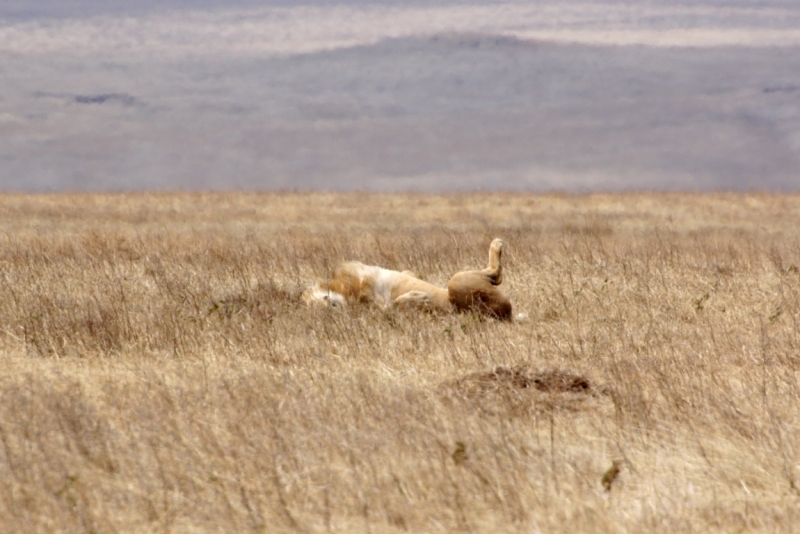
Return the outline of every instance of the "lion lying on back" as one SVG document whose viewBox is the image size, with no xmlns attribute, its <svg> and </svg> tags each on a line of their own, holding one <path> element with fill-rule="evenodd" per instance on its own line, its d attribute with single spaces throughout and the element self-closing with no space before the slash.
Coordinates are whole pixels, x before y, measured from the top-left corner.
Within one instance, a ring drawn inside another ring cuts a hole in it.
<svg viewBox="0 0 800 534">
<path fill-rule="evenodd" d="M 450 279 L 447 289 L 441 288 L 417 278 L 409 271 L 401 272 L 355 262 L 343 263 L 336 269 L 331 279 L 308 288 L 302 295 L 306 304 L 325 303 L 331 306 L 344 305 L 348 302 L 364 302 L 373 303 L 385 309 L 394 306 L 402 306 L 449 311 L 475 310 L 506 321 L 512 319 L 512 307 L 510 302 L 496 287 L 502 283 L 502 259 L 503 241 L 495 238 L 490 245 L 488 266 L 481 270 L 458 272 Z"/>
</svg>

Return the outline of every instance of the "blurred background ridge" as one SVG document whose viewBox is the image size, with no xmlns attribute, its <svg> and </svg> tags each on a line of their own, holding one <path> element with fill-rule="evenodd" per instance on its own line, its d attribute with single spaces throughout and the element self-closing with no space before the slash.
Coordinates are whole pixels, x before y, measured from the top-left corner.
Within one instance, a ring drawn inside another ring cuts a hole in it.
<svg viewBox="0 0 800 534">
<path fill-rule="evenodd" d="M 421 191 L 492 189 L 544 191 L 761 189 L 783 191 L 800 189 L 800 6 L 792 2 L 552 2 L 304 2 L 137 2 L 72 2 L 0 3 L 0 190 L 26 191 L 181 189 L 295 189 Z"/>
</svg>

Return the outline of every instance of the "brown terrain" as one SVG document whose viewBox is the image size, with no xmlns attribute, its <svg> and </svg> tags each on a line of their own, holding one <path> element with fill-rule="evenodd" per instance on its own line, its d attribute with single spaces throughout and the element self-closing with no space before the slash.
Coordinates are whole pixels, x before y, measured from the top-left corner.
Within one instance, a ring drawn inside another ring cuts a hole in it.
<svg viewBox="0 0 800 534">
<path fill-rule="evenodd" d="M 800 519 L 800 195 L 724 194 L 515 195 L 227 194 L 0 195 L 0 355 L 0 524 L 6 532 L 666 532 L 794 531 Z M 441 315 L 362 307 L 309 310 L 298 298 L 304 287 L 348 259 L 413 271 L 439 286 L 462 268 L 480 268 L 494 236 L 506 243 L 503 291 L 527 320 L 504 323 L 467 314 Z"/>
</svg>

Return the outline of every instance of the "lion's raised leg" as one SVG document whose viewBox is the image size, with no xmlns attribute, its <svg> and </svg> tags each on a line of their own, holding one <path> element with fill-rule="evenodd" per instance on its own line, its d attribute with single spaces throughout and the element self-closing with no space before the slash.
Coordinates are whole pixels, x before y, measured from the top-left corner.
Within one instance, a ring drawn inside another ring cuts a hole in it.
<svg viewBox="0 0 800 534">
<path fill-rule="evenodd" d="M 512 307 L 510 301 L 495 287 L 502 283 L 502 258 L 503 242 L 499 239 L 493 239 L 489 249 L 489 262 L 487 267 L 482 270 L 460 272 L 455 274 L 448 284 L 449 301 L 459 310 L 475 310 L 505 320 L 510 320 L 512 316 Z"/>
<path fill-rule="evenodd" d="M 489 251 L 488 266 L 482 272 L 489 280 L 492 285 L 500 285 L 502 282 L 502 269 L 503 271 L 502 261 L 503 243 L 501 239 L 495 238 L 490 245 Z"/>
</svg>

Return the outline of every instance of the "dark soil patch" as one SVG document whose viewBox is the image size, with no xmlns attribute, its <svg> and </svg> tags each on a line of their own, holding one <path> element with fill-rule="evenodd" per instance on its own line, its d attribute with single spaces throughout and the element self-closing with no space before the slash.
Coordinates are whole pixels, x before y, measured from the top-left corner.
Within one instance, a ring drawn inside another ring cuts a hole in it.
<svg viewBox="0 0 800 534">
<path fill-rule="evenodd" d="M 493 371 L 473 373 L 441 384 L 440 391 L 446 399 L 466 401 L 483 411 L 497 414 L 502 413 L 520 414 L 536 410 L 559 408 L 574 410 L 586 409 L 587 401 L 605 393 L 605 388 L 600 388 L 584 375 L 559 369 L 542 369 L 536 370 L 524 365 L 512 367 L 498 366 Z"/>
<path fill-rule="evenodd" d="M 590 380 L 583 376 L 555 370 L 556 371 L 545 371 L 538 373 L 534 379 L 534 387 L 540 391 L 549 392 L 591 393 L 593 390 Z"/>
<path fill-rule="evenodd" d="M 461 383 L 472 382 L 487 387 L 506 387 L 522 389 L 534 388 L 541 392 L 552 393 L 591 393 L 593 388 L 589 379 L 584 376 L 560 370 L 547 370 L 533 371 L 524 365 L 511 368 L 499 366 L 489 373 L 473 373 L 457 381 Z"/>
</svg>

